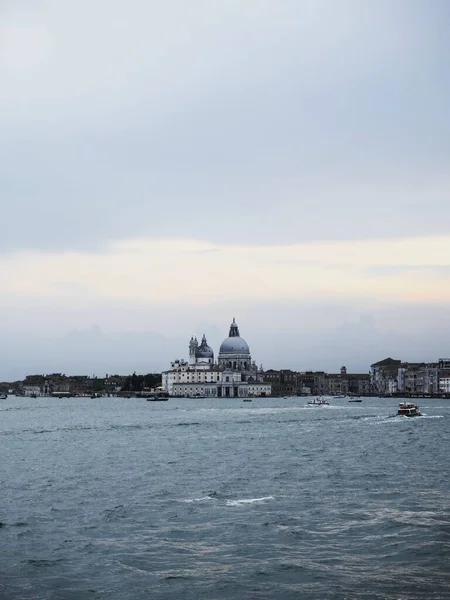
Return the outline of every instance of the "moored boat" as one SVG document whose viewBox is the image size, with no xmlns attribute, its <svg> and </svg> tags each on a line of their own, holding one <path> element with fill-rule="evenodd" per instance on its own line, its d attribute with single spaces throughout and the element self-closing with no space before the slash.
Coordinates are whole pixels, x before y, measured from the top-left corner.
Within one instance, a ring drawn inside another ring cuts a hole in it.
<svg viewBox="0 0 450 600">
<path fill-rule="evenodd" d="M 422 415 L 418 406 L 412 403 L 411 403 L 404 402 L 399 404 L 397 415 L 400 416 L 414 417 L 415 416 L 422 416 Z"/>
</svg>

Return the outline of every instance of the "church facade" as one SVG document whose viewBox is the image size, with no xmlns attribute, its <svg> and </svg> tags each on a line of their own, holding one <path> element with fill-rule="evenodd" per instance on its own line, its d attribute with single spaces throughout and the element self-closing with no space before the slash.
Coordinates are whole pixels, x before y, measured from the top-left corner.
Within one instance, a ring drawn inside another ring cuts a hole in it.
<svg viewBox="0 0 450 600">
<path fill-rule="evenodd" d="M 162 373 L 162 388 L 172 397 L 202 397 L 233 398 L 262 397 L 271 395 L 271 383 L 264 383 L 264 371 L 252 360 L 248 344 L 240 335 L 239 329 L 234 318 L 229 331 L 229 336 L 223 341 L 220 347 L 217 361 L 215 361 L 213 350 L 207 343 L 205 334 L 199 344 L 197 337 L 191 337 L 189 345 L 189 357 L 188 361 L 178 359 L 172 362 L 170 369 Z"/>
</svg>

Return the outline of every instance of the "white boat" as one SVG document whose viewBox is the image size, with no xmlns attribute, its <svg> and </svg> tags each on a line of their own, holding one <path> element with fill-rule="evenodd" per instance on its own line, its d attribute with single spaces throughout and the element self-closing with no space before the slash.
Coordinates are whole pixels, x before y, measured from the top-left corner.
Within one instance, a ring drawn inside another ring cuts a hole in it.
<svg viewBox="0 0 450 600">
<path fill-rule="evenodd" d="M 320 406 L 329 405 L 329 403 L 326 399 L 320 398 L 314 398 L 314 400 L 311 400 L 307 402 L 307 406 Z"/>
<path fill-rule="evenodd" d="M 400 416 L 414 417 L 415 416 L 422 416 L 422 415 L 418 406 L 412 403 L 411 403 L 404 402 L 399 404 L 397 415 Z"/>
<path fill-rule="evenodd" d="M 0 396 L 0 400 L 3 400 L 7 399 L 8 395 L 7 397 L 7 394 L 1 394 Z"/>
</svg>

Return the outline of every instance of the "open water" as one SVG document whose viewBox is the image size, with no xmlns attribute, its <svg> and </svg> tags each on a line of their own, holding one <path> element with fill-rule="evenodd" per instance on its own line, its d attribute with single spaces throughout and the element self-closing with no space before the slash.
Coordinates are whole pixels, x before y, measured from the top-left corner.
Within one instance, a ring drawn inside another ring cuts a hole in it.
<svg viewBox="0 0 450 600">
<path fill-rule="evenodd" d="M 193 599 L 311 599 L 406 600 L 450 599 L 450 507 L 449 480 L 450 400 L 421 400 L 422 418 L 395 417 L 397 401 L 373 398 L 358 404 L 335 398 L 329 407 L 307 408 L 305 398 L 242 400 L 172 400 L 159 403 L 136 399 L 28 399 L 11 397 L 0 403 L 0 564 L 0 600 Z"/>
</svg>

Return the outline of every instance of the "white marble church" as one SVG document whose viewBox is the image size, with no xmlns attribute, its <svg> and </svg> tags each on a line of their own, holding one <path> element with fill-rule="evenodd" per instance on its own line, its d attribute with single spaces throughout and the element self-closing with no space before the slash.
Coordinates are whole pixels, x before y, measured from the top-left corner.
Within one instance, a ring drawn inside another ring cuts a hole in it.
<svg viewBox="0 0 450 600">
<path fill-rule="evenodd" d="M 271 384 L 263 382 L 263 368 L 258 368 L 251 357 L 249 347 L 246 341 L 240 337 L 239 329 L 234 318 L 229 331 L 229 336 L 221 343 L 217 363 L 214 359 L 214 352 L 208 344 L 204 334 L 200 345 L 196 337 L 192 337 L 189 344 L 189 362 L 178 359 L 172 362 L 170 370 L 162 372 L 162 387 L 170 396 L 181 397 L 237 397 L 241 398 L 271 396 Z"/>
</svg>

